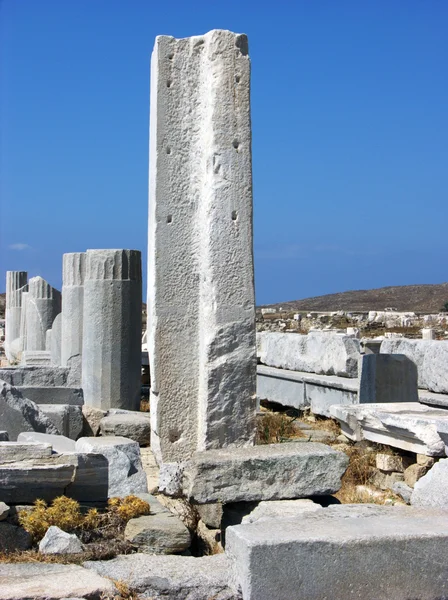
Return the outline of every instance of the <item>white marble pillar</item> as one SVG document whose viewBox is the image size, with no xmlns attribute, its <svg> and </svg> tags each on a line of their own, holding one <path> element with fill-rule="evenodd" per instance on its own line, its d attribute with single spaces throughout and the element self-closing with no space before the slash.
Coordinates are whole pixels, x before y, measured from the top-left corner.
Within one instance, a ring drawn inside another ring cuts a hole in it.
<svg viewBox="0 0 448 600">
<path fill-rule="evenodd" d="M 55 318 L 61 311 L 61 293 L 45 281 L 41 276 L 29 279 L 29 291 L 26 303 L 26 345 L 24 349 L 27 351 L 45 351 L 46 347 L 46 331 L 51 328 Z"/>
<path fill-rule="evenodd" d="M 82 366 L 82 383 L 85 404 L 104 409 L 115 408 L 139 410 L 141 388 L 141 345 L 142 309 L 141 253 L 135 250 L 88 250 L 86 255 L 84 290 Z"/>
<path fill-rule="evenodd" d="M 20 337 L 20 324 L 22 308 L 22 294 L 27 291 L 27 280 L 28 276 L 27 272 L 21 271 L 6 271 L 6 296 L 5 319 L 5 354 L 9 361 L 16 359 L 16 350 L 12 343 Z"/>
<path fill-rule="evenodd" d="M 83 315 L 84 288 L 85 268 L 85 253 L 80 252 L 76 253 L 68 253 L 63 255 L 63 276 L 62 299 L 61 344 L 61 366 L 73 366 L 73 361 L 80 362 L 82 353 Z"/>
<path fill-rule="evenodd" d="M 250 95 L 250 64 L 246 36 L 216 29 L 202 36 L 180 39 L 165 36 L 157 37 L 151 63 L 150 188 L 148 264 L 148 347 L 151 377 L 151 444 L 159 463 L 186 460 L 197 450 L 252 444 L 255 430 L 256 390 L 255 319 L 252 238 L 252 193 Z"/>
</svg>

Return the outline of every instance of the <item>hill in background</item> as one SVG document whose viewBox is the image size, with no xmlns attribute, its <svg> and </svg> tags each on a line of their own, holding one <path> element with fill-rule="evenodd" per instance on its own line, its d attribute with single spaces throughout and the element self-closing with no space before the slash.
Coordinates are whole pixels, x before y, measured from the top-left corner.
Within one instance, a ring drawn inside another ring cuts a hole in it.
<svg viewBox="0 0 448 600">
<path fill-rule="evenodd" d="M 439 313 L 448 299 L 448 283 L 429 284 L 387 287 L 375 289 L 350 291 L 268 305 L 263 305 L 275 308 L 281 307 L 287 311 L 311 311 L 322 312 L 344 310 L 342 311 L 365 312 L 372 310 L 383 310 L 387 308 L 393 308 L 401 312 L 406 311 L 424 313 Z"/>
<path fill-rule="evenodd" d="M 5 317 L 6 296 L 6 293 L 1 293 L 0 296 L 0 319 L 4 319 Z"/>
</svg>

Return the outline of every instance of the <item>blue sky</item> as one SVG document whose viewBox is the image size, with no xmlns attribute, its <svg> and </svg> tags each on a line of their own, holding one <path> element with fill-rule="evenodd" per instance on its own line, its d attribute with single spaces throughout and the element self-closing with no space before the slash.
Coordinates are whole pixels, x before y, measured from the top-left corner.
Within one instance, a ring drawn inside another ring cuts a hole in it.
<svg viewBox="0 0 448 600">
<path fill-rule="evenodd" d="M 0 291 L 4 290 L 5 270 L 24 269 L 60 287 L 62 254 L 87 248 L 124 247 L 141 249 L 146 263 L 149 89 L 149 60 L 156 34 L 184 37 L 219 28 L 248 33 L 252 67 L 252 97 L 255 257 L 257 303 L 268 303 L 354 289 L 418 283 L 447 282 L 448 160 L 448 35 L 448 4 L 445 0 L 384 0 L 208 1 L 94 0 L 0 0 L 0 112 L 1 156 L 0 199 Z"/>
</svg>

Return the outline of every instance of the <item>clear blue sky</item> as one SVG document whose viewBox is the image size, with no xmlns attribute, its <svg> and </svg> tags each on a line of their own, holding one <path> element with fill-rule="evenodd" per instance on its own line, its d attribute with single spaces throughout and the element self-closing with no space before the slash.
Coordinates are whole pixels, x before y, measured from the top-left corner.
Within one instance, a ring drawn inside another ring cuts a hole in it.
<svg viewBox="0 0 448 600">
<path fill-rule="evenodd" d="M 141 249 L 146 270 L 149 88 L 149 60 L 156 34 L 184 37 L 219 28 L 248 33 L 252 65 L 252 98 L 255 254 L 257 303 L 269 303 L 352 289 L 419 283 L 436 283 L 448 281 L 448 35 L 448 2 L 444 0 L 335 0 L 247 1 L 63 0 L 0 0 L 1 222 L 0 291 L 4 290 L 4 271 L 24 269 L 60 287 L 62 254 L 87 248 L 124 247 Z"/>
</svg>

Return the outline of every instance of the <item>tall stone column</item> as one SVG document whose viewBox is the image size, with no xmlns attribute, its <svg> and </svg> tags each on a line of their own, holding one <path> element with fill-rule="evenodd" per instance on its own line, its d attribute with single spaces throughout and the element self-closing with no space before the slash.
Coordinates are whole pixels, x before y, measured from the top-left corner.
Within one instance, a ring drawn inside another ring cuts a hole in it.
<svg viewBox="0 0 448 600">
<path fill-rule="evenodd" d="M 81 361 L 82 349 L 83 321 L 84 285 L 85 271 L 85 253 L 79 252 L 77 253 L 67 253 L 63 255 L 63 273 L 61 330 L 62 328 L 61 343 L 61 362 L 62 366 L 71 365 L 72 361 Z"/>
<path fill-rule="evenodd" d="M 255 430 L 256 388 L 255 315 L 252 239 L 252 194 L 250 96 L 250 65 L 246 35 L 214 30 L 205 35 L 183 39 L 161 36 L 156 39 L 151 65 L 150 190 L 148 262 L 148 347 L 151 377 L 151 444 L 159 463 L 186 460 L 197 450 L 252 444 Z"/>
<path fill-rule="evenodd" d="M 27 291 L 27 282 L 28 276 L 27 272 L 19 271 L 6 271 L 6 297 L 5 320 L 5 352 L 8 360 L 12 360 L 16 358 L 12 353 L 12 342 L 20 337 L 20 323 L 22 308 L 22 293 Z"/>
<path fill-rule="evenodd" d="M 42 278 L 42 277 L 39 276 L 29 279 L 29 290 L 26 303 L 26 346 L 23 348 L 28 351 L 45 351 L 46 347 L 46 333 L 48 329 L 51 329 L 54 319 L 61 311 L 61 293 Z"/>
<path fill-rule="evenodd" d="M 22 293 L 22 308 L 21 313 L 19 333 L 20 343 L 20 352 L 27 348 L 26 347 L 27 328 L 26 327 L 27 304 L 29 295 L 28 291 Z"/>
<path fill-rule="evenodd" d="M 133 410 L 139 410 L 141 387 L 141 331 L 142 309 L 141 254 L 135 250 L 88 250 L 86 254 L 84 289 L 82 366 L 82 384 L 85 404 L 103 409 L 118 408 Z"/>
</svg>

